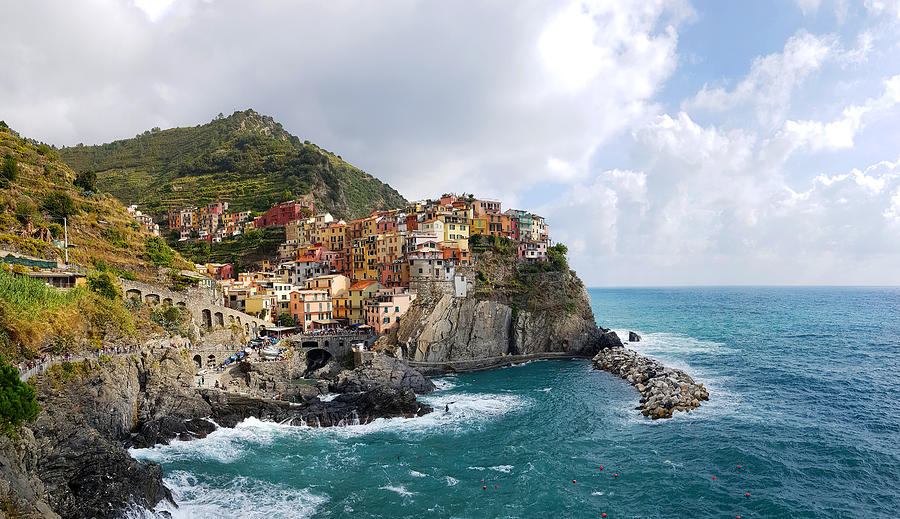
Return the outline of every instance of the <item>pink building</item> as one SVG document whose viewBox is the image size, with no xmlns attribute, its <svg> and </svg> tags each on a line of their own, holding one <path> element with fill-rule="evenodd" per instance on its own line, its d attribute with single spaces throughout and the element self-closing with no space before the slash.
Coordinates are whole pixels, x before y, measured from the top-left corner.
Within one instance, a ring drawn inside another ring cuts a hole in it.
<svg viewBox="0 0 900 519">
<path fill-rule="evenodd" d="M 413 300 L 415 300 L 416 294 L 407 292 L 401 292 L 394 290 L 380 290 L 376 296 L 366 301 L 365 310 L 366 323 L 374 328 L 378 334 L 386 334 L 399 325 L 400 319 L 408 310 Z"/>
</svg>

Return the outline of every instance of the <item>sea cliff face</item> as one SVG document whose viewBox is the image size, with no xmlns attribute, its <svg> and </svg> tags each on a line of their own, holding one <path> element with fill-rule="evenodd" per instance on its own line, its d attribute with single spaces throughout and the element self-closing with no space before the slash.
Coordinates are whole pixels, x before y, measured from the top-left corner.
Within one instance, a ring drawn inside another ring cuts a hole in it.
<svg viewBox="0 0 900 519">
<path fill-rule="evenodd" d="M 380 340 L 380 347 L 393 349 L 415 366 L 428 371 L 482 369 L 528 359 L 572 356 L 591 357 L 609 341 L 620 344 L 615 334 L 597 326 L 586 289 L 580 279 L 571 270 L 529 273 L 522 273 L 515 262 L 494 257 L 480 257 L 476 263 L 475 272 L 476 280 L 465 297 L 436 290 L 422 291 L 400 323 L 397 333 Z"/>
<path fill-rule="evenodd" d="M 243 365 L 234 367 L 242 382 L 239 391 L 199 390 L 181 385 L 194 383 L 195 368 L 186 352 L 168 348 L 147 350 L 131 355 L 119 355 L 107 360 L 74 363 L 63 369 L 60 364 L 36 378 L 36 394 L 41 410 L 35 422 L 19 428 L 15 439 L 0 435 L 0 517 L 5 517 L 4 510 L 26 517 L 100 518 L 121 516 L 122 510 L 135 506 L 150 509 L 171 495 L 162 482 L 162 471 L 158 465 L 141 463 L 130 457 L 126 447 L 148 447 L 156 444 L 204 437 L 218 425 L 229 427 L 249 417 L 300 425 L 328 426 L 368 422 L 381 417 L 419 416 L 431 412 L 431 407 L 416 401 L 416 392 L 428 392 L 435 386 L 397 359 L 378 358 L 354 370 L 341 372 L 332 380 L 309 386 L 291 402 L 254 397 L 253 378 Z M 336 393 L 329 399 L 318 398 L 322 392 Z M 279 381 L 280 385 L 291 385 L 289 379 Z"/>
</svg>

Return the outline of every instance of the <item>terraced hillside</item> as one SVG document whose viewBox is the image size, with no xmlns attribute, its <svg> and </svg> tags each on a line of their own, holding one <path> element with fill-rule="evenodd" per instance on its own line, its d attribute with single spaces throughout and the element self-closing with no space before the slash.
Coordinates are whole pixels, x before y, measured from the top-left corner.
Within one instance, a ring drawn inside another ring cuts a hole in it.
<svg viewBox="0 0 900 519">
<path fill-rule="evenodd" d="M 229 202 L 231 211 L 262 211 L 275 203 L 296 198 L 315 201 L 318 209 L 329 211 L 338 217 L 353 218 L 366 215 L 375 210 L 401 207 L 406 201 L 397 191 L 372 176 L 345 162 L 338 156 L 290 134 L 270 117 L 248 110 L 226 117 L 219 117 L 204 125 L 164 130 L 155 128 L 135 137 L 95 146 L 76 146 L 61 149 L 61 157 L 77 172 L 96 171 L 99 186 L 127 204 L 138 204 L 143 211 L 161 218 L 170 207 L 204 204 L 220 200 Z"/>
<path fill-rule="evenodd" d="M 157 269 L 148 253 L 147 244 L 161 246 L 140 228 L 118 200 L 98 190 L 89 179 L 78 177 L 75 171 L 60 160 L 58 151 L 45 144 L 37 143 L 21 136 L 0 122 L 0 218 L 0 249 L 55 261 L 64 259 L 64 250 L 61 246 L 64 236 L 64 223 L 68 223 L 69 262 L 86 268 L 107 267 L 123 274 L 143 278 L 156 277 Z M 187 263 L 162 243 L 165 267 L 188 267 Z"/>
</svg>

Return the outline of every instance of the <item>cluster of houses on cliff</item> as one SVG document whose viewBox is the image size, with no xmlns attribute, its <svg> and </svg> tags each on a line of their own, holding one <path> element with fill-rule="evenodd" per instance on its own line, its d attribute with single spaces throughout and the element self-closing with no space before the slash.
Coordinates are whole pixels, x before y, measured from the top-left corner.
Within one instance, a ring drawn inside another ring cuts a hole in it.
<svg viewBox="0 0 900 519">
<path fill-rule="evenodd" d="M 309 217 L 314 214 L 314 203 L 305 201 L 293 200 L 271 206 L 265 213 L 254 218 L 251 211 L 228 212 L 228 203 L 221 201 L 201 207 L 191 206 L 170 209 L 168 213 L 168 229 L 179 233 L 179 241 L 204 241 L 217 243 L 225 239 L 237 236 L 249 230 L 275 226 L 283 226 L 289 222 Z"/>
<path fill-rule="evenodd" d="M 546 262 L 550 239 L 546 219 L 529 212 L 515 209 L 503 210 L 500 201 L 448 194 L 438 199 L 412 202 L 402 209 L 374 212 L 367 217 L 349 221 L 336 219 L 329 213 L 314 213 L 312 203 L 291 201 L 276 205 L 264 214 L 253 219 L 247 213 L 228 213 L 225 203 L 212 204 L 201 210 L 190 208 L 169 212 L 169 226 L 198 239 L 214 241 L 247 228 L 285 227 L 285 239 L 275 258 L 260 263 L 254 271 L 237 273 L 231 264 L 196 265 L 199 272 L 219 281 L 226 305 L 272 322 L 293 323 L 304 330 L 325 329 L 341 326 L 368 326 L 381 335 L 398 326 L 401 317 L 422 290 L 438 288 L 458 296 L 465 296 L 471 279 L 472 258 L 470 245 L 500 240 L 515 249 L 521 262 Z"/>
</svg>

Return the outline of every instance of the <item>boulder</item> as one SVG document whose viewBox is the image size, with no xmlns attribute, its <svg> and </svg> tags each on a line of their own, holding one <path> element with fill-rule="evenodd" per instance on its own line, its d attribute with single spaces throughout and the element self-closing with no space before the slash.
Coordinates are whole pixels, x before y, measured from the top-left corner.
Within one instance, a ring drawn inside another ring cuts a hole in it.
<svg viewBox="0 0 900 519">
<path fill-rule="evenodd" d="M 635 332 L 633 331 L 629 331 L 629 339 L 628 337 L 629 342 L 637 342 L 641 341 L 641 336 Z"/>
</svg>

